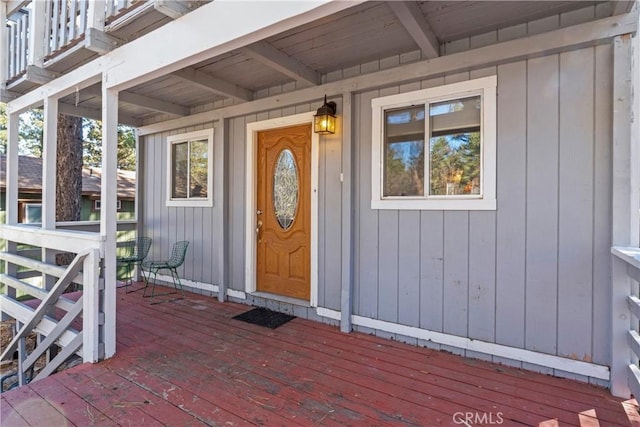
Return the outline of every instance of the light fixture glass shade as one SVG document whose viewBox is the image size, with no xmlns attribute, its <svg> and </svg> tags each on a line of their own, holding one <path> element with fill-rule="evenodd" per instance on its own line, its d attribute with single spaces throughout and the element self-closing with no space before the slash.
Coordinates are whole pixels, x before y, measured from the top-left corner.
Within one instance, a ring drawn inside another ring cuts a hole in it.
<svg viewBox="0 0 640 427">
<path fill-rule="evenodd" d="M 320 134 L 335 134 L 335 116 L 330 114 L 324 114 L 322 115 L 314 115 L 314 132 Z"/>
<path fill-rule="evenodd" d="M 324 104 L 319 108 L 314 116 L 314 132 L 320 134 L 335 134 L 336 110 L 336 102 L 327 102 L 325 94 Z"/>
</svg>

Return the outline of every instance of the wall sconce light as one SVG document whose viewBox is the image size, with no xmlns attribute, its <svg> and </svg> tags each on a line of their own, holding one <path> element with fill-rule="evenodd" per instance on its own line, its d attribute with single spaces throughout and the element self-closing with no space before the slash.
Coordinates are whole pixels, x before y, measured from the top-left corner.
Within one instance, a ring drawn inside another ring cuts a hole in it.
<svg viewBox="0 0 640 427">
<path fill-rule="evenodd" d="M 324 104 L 319 108 L 314 116 L 314 132 L 320 134 L 334 134 L 335 132 L 336 109 L 337 107 L 335 102 L 328 102 L 325 94 L 324 100 Z"/>
</svg>

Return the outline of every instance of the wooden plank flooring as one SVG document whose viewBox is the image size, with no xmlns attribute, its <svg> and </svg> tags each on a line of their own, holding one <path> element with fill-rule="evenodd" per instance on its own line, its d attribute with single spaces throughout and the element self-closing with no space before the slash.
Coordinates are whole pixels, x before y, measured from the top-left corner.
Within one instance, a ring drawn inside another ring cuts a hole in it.
<svg viewBox="0 0 640 427">
<path fill-rule="evenodd" d="M 96 364 L 83 364 L 1 395 L 1 426 L 120 426 L 264 425 L 268 426 L 317 425 L 328 426 L 445 425 L 564 426 L 640 426 L 636 401 L 623 402 L 611 396 L 607 390 L 569 380 L 561 379 L 408 345 L 359 333 L 341 334 L 337 328 L 303 319 L 296 319 L 274 330 L 231 319 L 251 307 L 233 303 L 219 303 L 216 299 L 188 293 L 185 300 L 152 305 L 138 293 L 125 294 L 123 289 L 118 289 L 117 352 L 115 358 Z"/>
</svg>

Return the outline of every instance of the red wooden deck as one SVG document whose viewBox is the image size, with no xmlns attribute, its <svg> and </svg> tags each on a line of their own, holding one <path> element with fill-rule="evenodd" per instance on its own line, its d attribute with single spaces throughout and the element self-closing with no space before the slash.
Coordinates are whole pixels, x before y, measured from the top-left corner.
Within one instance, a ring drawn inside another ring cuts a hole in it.
<svg viewBox="0 0 640 427">
<path fill-rule="evenodd" d="M 640 425 L 637 407 L 612 397 L 605 389 L 399 343 L 359 333 L 343 334 L 336 328 L 308 320 L 296 319 L 274 330 L 230 319 L 250 307 L 188 293 L 187 299 L 152 306 L 137 293 L 126 294 L 118 289 L 117 354 L 113 359 L 96 364 L 84 364 L 1 395 L 1 426 L 122 425 L 126 426 L 167 425 L 171 426 L 256 424 L 271 426 L 307 425 L 360 426 L 393 425 L 616 426 Z"/>
</svg>

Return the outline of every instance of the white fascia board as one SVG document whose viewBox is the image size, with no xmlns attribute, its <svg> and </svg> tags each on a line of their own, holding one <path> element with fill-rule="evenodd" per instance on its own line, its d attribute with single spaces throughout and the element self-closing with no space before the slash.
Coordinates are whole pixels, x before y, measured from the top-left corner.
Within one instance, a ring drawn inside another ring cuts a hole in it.
<svg viewBox="0 0 640 427">
<path fill-rule="evenodd" d="M 212 57 L 243 47 L 284 31 L 335 13 L 361 3 L 361 1 L 341 1 L 315 0 L 300 2 L 279 2 L 263 1 L 241 2 L 217 1 L 211 2 L 180 18 L 167 24 L 160 29 L 152 32 L 117 49 L 107 55 L 113 65 L 108 71 L 109 76 L 107 83 L 109 88 L 123 90 L 154 78 L 170 73 Z M 195 36 L 196 31 L 203 28 L 207 29 L 207 37 Z"/>
</svg>

